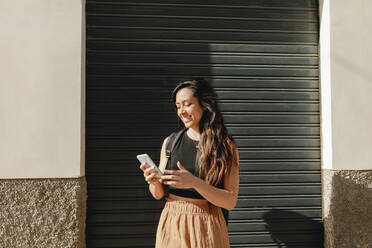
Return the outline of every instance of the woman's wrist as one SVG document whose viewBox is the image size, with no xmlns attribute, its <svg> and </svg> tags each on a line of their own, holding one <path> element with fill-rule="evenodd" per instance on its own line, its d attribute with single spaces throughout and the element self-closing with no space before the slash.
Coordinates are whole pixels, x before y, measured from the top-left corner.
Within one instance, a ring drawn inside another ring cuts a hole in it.
<svg viewBox="0 0 372 248">
<path fill-rule="evenodd" d="M 149 183 L 149 185 L 156 185 L 161 184 L 159 180 L 157 179 L 155 179 L 153 180 L 147 183 Z"/>
<path fill-rule="evenodd" d="M 199 187 L 204 181 L 198 177 L 194 176 L 194 178 L 193 185 L 192 185 L 195 190 L 197 190 Z"/>
<path fill-rule="evenodd" d="M 158 200 L 162 198 L 164 194 L 164 189 L 162 183 L 161 183 L 156 179 L 157 180 L 149 184 L 149 189 L 152 194 L 154 198 Z"/>
</svg>

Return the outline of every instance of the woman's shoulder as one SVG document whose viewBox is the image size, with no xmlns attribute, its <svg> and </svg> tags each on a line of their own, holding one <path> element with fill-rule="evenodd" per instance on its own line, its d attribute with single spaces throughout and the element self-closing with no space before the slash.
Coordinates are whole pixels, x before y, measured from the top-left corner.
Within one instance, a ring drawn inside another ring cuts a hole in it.
<svg viewBox="0 0 372 248">
<path fill-rule="evenodd" d="M 174 142 L 181 137 L 184 133 L 186 129 L 180 129 L 182 130 L 175 131 L 170 134 L 166 137 L 165 138 L 163 141 L 163 145 L 164 147 L 168 147 L 172 142 Z"/>
<path fill-rule="evenodd" d="M 178 139 L 184 134 L 187 129 L 180 129 L 182 130 L 175 131 L 168 135 L 165 139 L 166 140 L 172 141 L 173 140 Z"/>
</svg>

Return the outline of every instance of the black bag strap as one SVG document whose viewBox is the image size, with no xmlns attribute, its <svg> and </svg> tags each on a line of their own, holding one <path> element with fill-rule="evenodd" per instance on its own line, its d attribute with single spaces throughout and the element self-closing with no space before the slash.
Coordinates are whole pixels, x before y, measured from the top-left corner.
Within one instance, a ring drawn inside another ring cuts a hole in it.
<svg viewBox="0 0 372 248">
<path fill-rule="evenodd" d="M 172 133 L 169 137 L 166 144 L 166 157 L 168 158 L 167 165 L 167 167 L 170 159 L 170 157 L 172 152 L 176 144 L 181 136 L 186 130 L 187 129 L 183 129 L 177 132 Z"/>
<path fill-rule="evenodd" d="M 186 130 L 187 129 L 182 129 L 182 130 L 175 132 L 169 135 L 166 144 L 166 159 L 167 157 L 166 169 L 169 168 L 171 154 L 176 144 L 181 136 Z M 165 188 L 165 193 L 164 197 L 165 199 L 168 198 L 169 192 L 169 188 L 168 184 Z"/>
</svg>

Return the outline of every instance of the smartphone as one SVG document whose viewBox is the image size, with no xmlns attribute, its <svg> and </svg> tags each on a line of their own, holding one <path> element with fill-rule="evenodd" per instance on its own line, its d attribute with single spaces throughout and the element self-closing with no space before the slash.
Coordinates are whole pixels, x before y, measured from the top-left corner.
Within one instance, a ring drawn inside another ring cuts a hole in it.
<svg viewBox="0 0 372 248">
<path fill-rule="evenodd" d="M 137 159 L 142 163 L 147 163 L 148 167 L 146 168 L 152 167 L 150 166 L 155 166 L 155 170 L 158 172 L 156 176 L 154 177 L 159 178 L 163 175 L 163 174 L 158 167 L 157 167 L 148 154 L 139 154 L 141 155 L 137 155 Z"/>
</svg>

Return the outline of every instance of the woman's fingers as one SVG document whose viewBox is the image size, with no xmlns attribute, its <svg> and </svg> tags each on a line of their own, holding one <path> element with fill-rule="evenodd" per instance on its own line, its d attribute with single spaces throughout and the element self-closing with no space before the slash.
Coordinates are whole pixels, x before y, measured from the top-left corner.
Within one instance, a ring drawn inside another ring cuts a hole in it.
<svg viewBox="0 0 372 248">
<path fill-rule="evenodd" d="M 140 168 L 144 173 L 145 171 L 146 170 L 148 166 L 147 163 L 142 163 L 140 166 Z"/>
<path fill-rule="evenodd" d="M 147 176 L 145 176 L 145 180 L 148 181 L 148 182 L 153 180 L 156 175 L 156 171 L 155 173 L 153 173 Z"/>
<path fill-rule="evenodd" d="M 158 172 L 156 171 L 154 166 L 150 167 L 149 167 L 147 163 L 144 163 L 140 165 L 140 168 L 143 172 L 145 179 L 149 184 L 158 179 L 154 178 L 157 176 Z"/>
<path fill-rule="evenodd" d="M 193 188 L 196 181 L 195 176 L 188 171 L 179 163 L 179 166 L 180 170 L 165 170 L 163 174 L 165 175 L 161 177 L 164 181 L 163 183 L 168 185 L 172 185 L 173 187 L 180 188 Z"/>
<path fill-rule="evenodd" d="M 178 170 L 164 170 L 163 174 L 166 175 L 180 175 L 180 171 Z"/>
<path fill-rule="evenodd" d="M 178 186 L 178 183 L 175 181 L 168 181 L 164 182 L 165 184 L 170 185 L 176 187 Z"/>
<path fill-rule="evenodd" d="M 147 168 L 145 169 L 144 172 L 144 176 L 148 176 L 149 175 L 154 171 L 155 171 L 155 167 L 154 166 L 150 167 L 149 167 L 147 165 L 145 166 L 149 168 Z"/>
<path fill-rule="evenodd" d="M 164 181 L 160 179 L 160 180 L 156 177 L 158 174 L 159 173 L 155 170 L 155 166 L 148 167 L 150 166 L 146 163 L 142 163 L 140 166 L 140 168 L 143 172 L 144 177 L 146 182 L 149 184 L 151 184 L 156 182 L 160 182 Z"/>
<path fill-rule="evenodd" d="M 162 178 L 160 179 L 165 180 L 173 180 L 174 181 L 178 179 L 179 177 L 175 175 L 164 175 L 160 177 Z"/>
<path fill-rule="evenodd" d="M 146 176 L 145 175 L 145 179 L 149 184 L 155 181 L 156 180 L 158 179 L 156 177 L 158 173 L 156 172 L 158 171 L 154 171 L 154 172 Z"/>
</svg>

